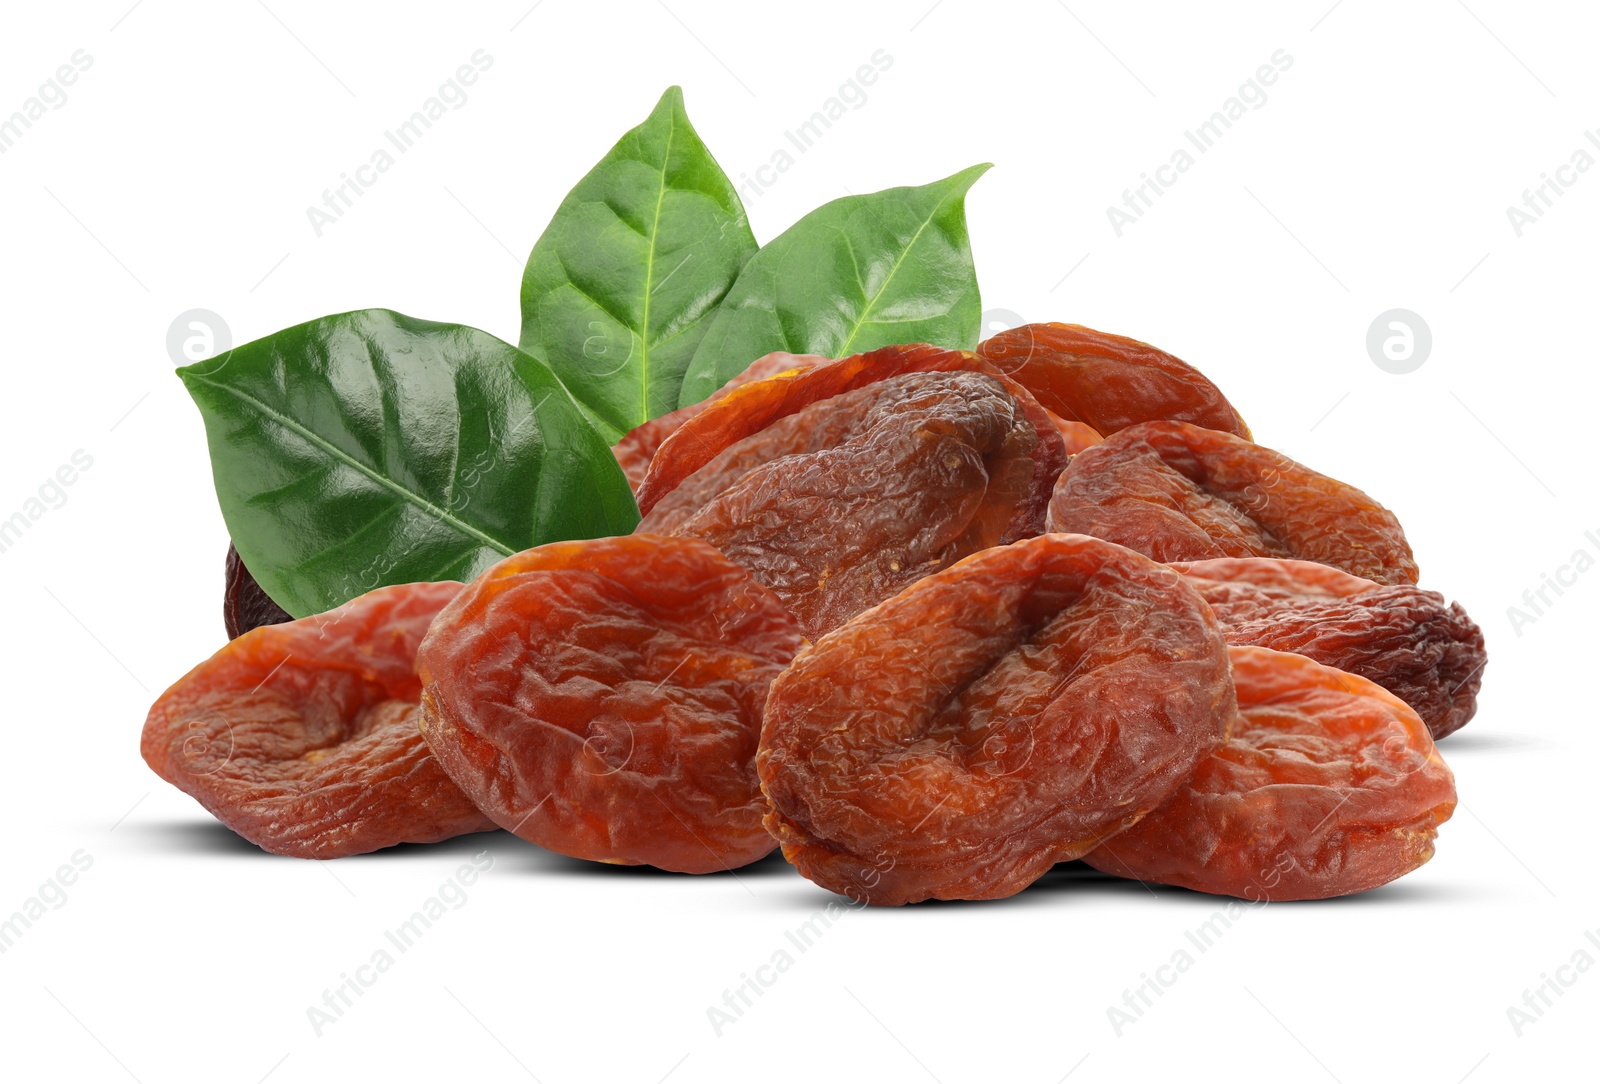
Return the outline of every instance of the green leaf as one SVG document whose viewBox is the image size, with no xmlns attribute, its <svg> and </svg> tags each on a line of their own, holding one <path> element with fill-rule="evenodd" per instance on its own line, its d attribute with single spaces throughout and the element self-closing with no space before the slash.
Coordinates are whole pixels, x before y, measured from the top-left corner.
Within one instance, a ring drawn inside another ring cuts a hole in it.
<svg viewBox="0 0 1600 1084">
<path fill-rule="evenodd" d="M 966 224 L 964 202 L 968 189 L 990 167 L 983 163 L 931 184 L 838 199 L 810 212 L 749 260 L 697 349 L 684 381 L 679 406 L 700 402 L 759 357 L 775 351 L 842 357 L 894 344 L 921 342 L 968 350 L 978 343 L 982 311 Z"/>
<path fill-rule="evenodd" d="M 611 443 L 644 422 L 676 409 L 685 372 L 712 314 L 757 246 L 736 192 L 689 122 L 679 87 L 668 88 L 648 120 L 626 134 L 571 191 L 532 250 L 523 279 L 521 348 L 548 363 Z"/>
<path fill-rule="evenodd" d="M 297 618 L 325 611 L 377 586 L 426 580 L 469 580 L 503 556 L 549 541 L 629 532 L 639 518 L 626 481 L 607 446 L 549 370 L 537 360 L 484 332 L 374 309 L 327 317 L 279 332 L 177 371 L 204 416 L 217 493 L 225 521 L 244 563 L 271 597 Z"/>
</svg>

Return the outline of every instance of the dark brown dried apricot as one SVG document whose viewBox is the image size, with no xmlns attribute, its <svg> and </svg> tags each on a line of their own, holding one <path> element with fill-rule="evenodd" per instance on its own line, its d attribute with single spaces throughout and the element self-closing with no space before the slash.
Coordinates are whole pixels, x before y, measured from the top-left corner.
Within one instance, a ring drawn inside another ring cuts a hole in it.
<svg viewBox="0 0 1600 1084">
<path fill-rule="evenodd" d="M 455 583 L 423 583 L 380 588 L 327 613 L 246 632 L 178 681 L 150 709 L 140 744 L 144 759 L 158 775 L 193 797 L 232 830 L 271 853 L 306 858 L 337 858 L 406 843 L 434 842 L 495 827 L 447 777 L 418 732 L 417 709 L 421 686 L 413 667 L 417 649 L 432 619 L 462 587 Z"/>
<path fill-rule="evenodd" d="M 1174 564 L 1214 609 L 1229 644 L 1258 646 L 1296 653 L 1373 681 L 1406 702 L 1425 720 L 1435 741 L 1455 731 L 1472 719 L 1487 657 L 1483 634 L 1458 603 L 1447 605 L 1443 595 L 1408 584 L 1381 585 L 1319 563 L 1268 558 L 1225 558 Z"/>
<path fill-rule="evenodd" d="M 753 382 L 722 396 L 664 441 L 637 496 L 641 513 L 648 514 L 664 496 L 731 446 L 774 423 L 817 403 L 874 383 L 915 372 L 978 372 L 996 378 L 1033 425 L 1037 438 L 1032 451 L 1035 467 L 1029 499 L 1019 507 L 1006 541 L 1037 534 L 1043 528 L 1044 512 L 1054 481 L 1066 462 L 1066 454 L 1059 433 L 1043 407 L 1021 386 L 975 354 L 920 344 L 887 347 Z"/>
<path fill-rule="evenodd" d="M 1085 856 L 1085 862 L 1107 873 L 1260 902 L 1326 898 L 1376 888 L 1420 866 L 1432 856 L 1436 832 L 1457 804 L 1454 780 L 1417 713 L 1378 685 L 1298 655 L 1256 647 L 1230 648 L 1240 717 L 1228 742 L 1201 763 L 1183 785 L 1154 812 Z"/>
<path fill-rule="evenodd" d="M 674 411 L 646 422 L 627 433 L 613 447 L 613 453 L 636 494 L 647 474 L 652 460 L 662 443 L 689 419 L 699 414 L 710 404 L 734 389 L 757 380 L 832 360 L 819 355 L 799 355 L 775 351 L 758 359 L 706 400 Z"/>
<path fill-rule="evenodd" d="M 1006 897 L 1023 889 L 1056 862 L 1078 857 L 1158 805 L 1224 738 L 1235 709 L 1226 649 L 1212 613 L 1180 576 L 1127 549 L 1084 536 L 1047 535 L 982 552 L 911 586 L 805 649 L 772 685 L 756 765 L 773 810 L 766 822 L 800 872 L 825 888 L 873 904 Z"/>
<path fill-rule="evenodd" d="M 1049 508 L 1049 530 L 1087 533 L 1125 545 L 1162 562 L 1257 556 L 1301 559 L 1324 563 L 1379 583 L 1415 583 L 1419 572 L 1396 516 L 1361 490 L 1312 470 L 1279 453 L 1230 434 L 1178 422 L 1150 422 L 1127 428 L 1073 458 L 1058 480 Z"/>
<path fill-rule="evenodd" d="M 768 686 L 802 643 L 794 619 L 749 574 L 700 540 L 636 535 L 544 545 L 507 558 L 476 579 L 439 617 L 420 651 L 423 734 L 447 772 L 497 824 L 542 847 L 571 857 L 699 874 L 736 867 L 766 856 L 776 843 L 761 826 L 765 808 L 753 763 Z"/>
<path fill-rule="evenodd" d="M 811 637 L 821 635 L 925 575 L 1005 540 L 1033 489 L 1035 428 L 1005 388 L 991 375 L 960 371 L 908 373 L 846 391 L 783 417 L 729 447 L 663 497 L 640 523 L 640 532 L 695 536 L 710 542 L 773 591 Z"/>
<path fill-rule="evenodd" d="M 1195 368 L 1156 347 L 1125 337 L 1063 323 L 1038 323 L 1011 328 L 979 344 L 977 352 L 1028 389 L 1044 406 L 1065 420 L 1082 422 L 1106 437 L 1136 423 L 1158 420 L 1184 421 L 1248 438 L 1251 433 L 1237 411 L 1215 385 Z"/>
<path fill-rule="evenodd" d="M 226 632 L 230 640 L 263 625 L 286 623 L 294 618 L 269 597 L 245 566 L 234 545 L 230 542 L 225 564 L 224 620 Z"/>
</svg>

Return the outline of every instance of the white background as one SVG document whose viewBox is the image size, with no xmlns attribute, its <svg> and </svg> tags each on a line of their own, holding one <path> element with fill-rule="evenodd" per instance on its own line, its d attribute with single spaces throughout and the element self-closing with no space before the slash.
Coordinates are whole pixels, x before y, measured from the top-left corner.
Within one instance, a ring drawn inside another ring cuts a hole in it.
<svg viewBox="0 0 1600 1084">
<path fill-rule="evenodd" d="M 6 1077 L 205 1082 L 449 1078 L 556 1082 L 857 1079 L 1078 1082 L 1181 1078 L 1439 1082 L 1589 1078 L 1600 974 L 1585 972 L 1518 1036 L 1506 1012 L 1583 948 L 1600 961 L 1595 843 L 1595 624 L 1600 571 L 1587 572 L 1520 630 L 1507 612 L 1582 547 L 1600 556 L 1600 505 L 1593 487 L 1597 168 L 1517 237 L 1505 212 L 1600 129 L 1593 8 L 1496 0 L 1198 5 L 1102 2 L 753 4 L 518 2 L 441 6 L 116 2 L 9 6 L 0 40 L 0 116 L 16 108 L 80 48 L 94 64 L 0 159 L 0 284 L 6 312 L 0 518 L 11 515 L 80 448 L 94 464 L 0 561 L 7 712 L 0 917 L 19 907 L 80 850 L 93 864 L 0 959 L 0 1053 Z M 215 310 L 239 343 L 322 314 L 377 304 L 517 338 L 520 264 L 567 188 L 675 82 L 684 85 L 691 118 L 737 184 L 880 48 L 894 60 L 866 97 L 748 207 L 760 241 L 822 201 L 996 162 L 968 201 L 985 307 L 1130 333 L 1196 363 L 1224 388 L 1263 442 L 1369 491 L 1402 516 L 1429 586 L 1461 601 L 1485 628 L 1492 652 L 1478 719 L 1443 744 L 1463 799 L 1429 866 L 1362 898 L 1252 910 L 1202 954 L 1187 939 L 1218 900 L 1059 873 L 1008 902 L 849 912 L 801 955 L 784 938 L 831 898 L 775 859 L 734 876 L 689 877 L 580 865 L 499 834 L 320 865 L 270 857 L 231 836 L 139 760 L 138 733 L 150 700 L 219 645 L 223 525 L 214 502 L 201 421 L 170 369 L 167 326 L 188 308 Z M 478 48 L 494 59 L 469 96 L 319 239 L 305 214 Z M 1280 48 L 1294 64 L 1244 118 L 1119 239 L 1105 213 Z M 478 850 L 494 868 L 336 1023 L 316 1035 L 306 1014 Z M 1364 347 L 1373 317 L 1401 306 L 1432 326 L 1433 353 L 1409 376 L 1381 372 Z M 796 963 L 719 1037 L 706 1010 L 786 946 Z M 1185 947 L 1196 962 L 1119 1036 L 1106 1010 Z"/>
</svg>

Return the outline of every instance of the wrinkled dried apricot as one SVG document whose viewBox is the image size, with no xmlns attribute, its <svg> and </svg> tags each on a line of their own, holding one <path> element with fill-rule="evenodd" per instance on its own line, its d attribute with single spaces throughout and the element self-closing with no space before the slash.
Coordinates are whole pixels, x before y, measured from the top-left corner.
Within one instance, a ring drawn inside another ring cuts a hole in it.
<svg viewBox="0 0 1600 1084">
<path fill-rule="evenodd" d="M 1037 437 L 1032 454 L 1036 464 L 1029 498 L 1018 510 L 1006 541 L 1040 533 L 1053 482 L 1067 460 L 1059 434 L 1044 408 L 1024 388 L 972 353 L 915 344 L 888 347 L 753 382 L 722 396 L 664 441 L 637 496 L 641 513 L 648 514 L 663 497 L 729 447 L 780 420 L 830 398 L 881 381 L 916 372 L 978 372 L 993 377 L 1017 403 L 1017 410 L 1031 422 Z M 862 478 L 860 485 L 870 485 L 870 478 Z"/>
<path fill-rule="evenodd" d="M 1049 530 L 1079 532 L 1115 541 L 1161 561 L 1260 556 L 1316 561 L 1380 583 L 1415 583 L 1419 573 L 1402 529 L 1393 514 L 1359 489 L 1314 471 L 1281 454 L 1232 435 L 1179 422 L 1150 422 L 1127 428 L 1073 457 L 1058 480 L 1049 509 Z"/>
<path fill-rule="evenodd" d="M 1084 536 L 1048 535 L 981 552 L 910 587 L 806 648 L 771 686 L 756 765 L 773 810 L 766 821 L 792 864 L 822 887 L 874 904 L 1005 897 L 1023 889 L 1056 862 L 1079 856 L 1156 806 L 1223 740 L 1235 709 L 1226 649 L 1212 613 L 1180 576 L 1127 549 Z"/>
<path fill-rule="evenodd" d="M 1065 420 L 1083 423 L 1105 437 L 1140 422 L 1159 420 L 1184 421 L 1248 438 L 1251 434 L 1240 415 L 1217 387 L 1200 372 L 1174 356 L 1140 341 L 1079 326 L 1059 323 L 1037 323 L 1009 329 L 979 344 L 977 352 L 1028 389 L 1047 408 Z"/>
<path fill-rule="evenodd" d="M 771 589 L 812 637 L 823 634 L 919 578 L 1002 541 L 1032 492 L 1036 430 L 1004 387 L 991 376 L 973 371 L 907 373 L 835 395 L 784 417 L 732 445 L 662 498 L 639 524 L 640 532 L 696 536 L 709 542 Z"/>
<path fill-rule="evenodd" d="M 548 544 L 507 558 L 481 575 L 441 614 L 420 650 L 423 735 L 450 776 L 497 824 L 546 849 L 583 859 L 696 873 L 734 868 L 759 859 L 775 846 L 761 824 L 765 809 L 753 763 L 767 690 L 802 642 L 792 616 L 746 572 L 700 540 L 636 536 Z"/>
<path fill-rule="evenodd" d="M 294 619 L 268 596 L 244 565 L 235 547 L 230 543 L 225 564 L 224 622 L 229 640 L 260 626 L 287 622 Z"/>
<path fill-rule="evenodd" d="M 646 422 L 627 433 L 613 447 L 613 453 L 628 479 L 630 486 L 636 493 L 648 472 L 650 464 L 660 445 L 689 419 L 703 411 L 708 405 L 734 389 L 757 380 L 832 360 L 818 355 L 803 355 L 775 352 L 761 357 L 703 402 L 682 408 Z"/>
<path fill-rule="evenodd" d="M 1227 743 L 1200 764 L 1174 795 L 1141 821 L 1086 855 L 1084 860 L 1103 872 L 1256 901 L 1314 899 L 1360 892 L 1388 883 L 1429 860 L 1438 828 L 1452 813 L 1457 800 L 1452 773 L 1440 758 L 1421 718 L 1408 706 L 1376 684 L 1300 656 L 1257 647 L 1230 648 L 1240 717 Z"/>
<path fill-rule="evenodd" d="M 271 853 L 306 858 L 337 858 L 406 843 L 434 842 L 495 827 L 445 775 L 418 733 L 417 709 L 421 686 L 413 668 L 417 649 L 432 619 L 461 588 L 456 583 L 425 583 L 380 588 L 325 614 L 248 631 L 175 683 L 152 706 L 142 733 L 141 754 L 156 774 L 195 798 L 230 829 Z"/>
<path fill-rule="evenodd" d="M 1213 607 L 1229 644 L 1258 646 L 1293 652 L 1376 682 L 1418 711 L 1436 741 L 1458 729 L 1472 719 L 1487 657 L 1483 634 L 1458 603 L 1447 605 L 1442 595 L 1407 584 L 1381 585 L 1322 564 L 1267 558 L 1226 558 L 1173 564 Z"/>
</svg>

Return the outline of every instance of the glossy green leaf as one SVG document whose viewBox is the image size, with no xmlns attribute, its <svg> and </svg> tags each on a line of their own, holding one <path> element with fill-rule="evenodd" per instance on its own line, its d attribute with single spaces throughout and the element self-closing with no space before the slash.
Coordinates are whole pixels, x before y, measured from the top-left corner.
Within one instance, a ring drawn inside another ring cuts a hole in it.
<svg viewBox="0 0 1600 1084">
<path fill-rule="evenodd" d="M 711 315 L 757 247 L 736 191 L 689 123 L 679 87 L 666 91 L 649 118 L 622 138 L 565 199 L 531 253 L 523 279 L 521 348 L 546 362 L 588 412 L 604 436 L 612 443 L 632 428 L 677 408 L 683 377 Z"/>
<path fill-rule="evenodd" d="M 628 485 L 612 454 L 547 367 L 518 349 L 474 328 L 423 321 L 376 309 L 327 317 L 276 333 L 178 371 L 205 420 L 216 490 L 227 527 L 247 567 L 272 598 L 296 617 L 322 612 L 377 586 L 427 580 L 468 580 L 502 557 L 547 541 L 628 533 L 639 518 Z"/>
<path fill-rule="evenodd" d="M 759 251 L 745 266 L 698 347 L 683 384 L 679 405 L 686 406 L 703 400 L 761 356 L 776 351 L 842 357 L 893 344 L 923 342 L 953 348 L 973 348 L 980 332 L 981 306 L 963 207 L 967 190 L 990 167 L 985 163 L 931 184 L 838 199 L 812 211 Z"/>
</svg>

